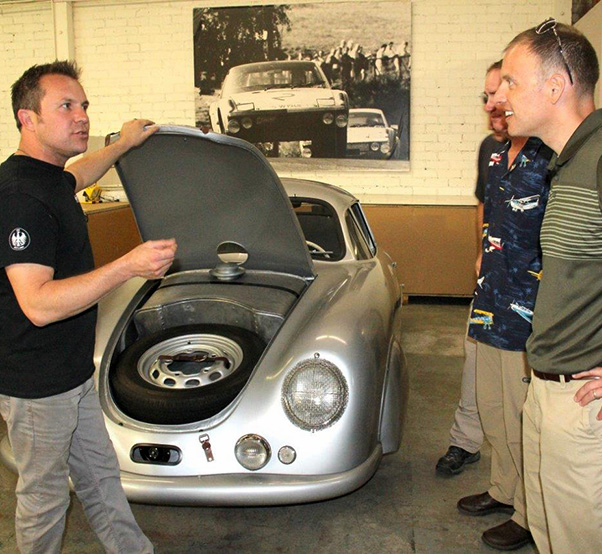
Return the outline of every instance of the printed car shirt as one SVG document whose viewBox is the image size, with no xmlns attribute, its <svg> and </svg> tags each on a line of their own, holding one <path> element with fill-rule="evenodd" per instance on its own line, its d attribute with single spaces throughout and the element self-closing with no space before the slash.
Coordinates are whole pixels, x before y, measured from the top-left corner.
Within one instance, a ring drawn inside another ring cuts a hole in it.
<svg viewBox="0 0 602 554">
<path fill-rule="evenodd" d="M 489 174 L 486 188 L 482 245 L 483 257 L 469 321 L 469 336 L 479 341 L 500 349 L 514 351 L 524 351 L 526 341 L 531 332 L 531 322 L 542 269 L 539 236 L 549 192 L 547 168 L 553 153 L 540 139 L 530 138 L 516 157 L 512 165 L 508 170 L 508 157 L 509 143 L 500 151 L 492 153 L 489 165 Z"/>
</svg>

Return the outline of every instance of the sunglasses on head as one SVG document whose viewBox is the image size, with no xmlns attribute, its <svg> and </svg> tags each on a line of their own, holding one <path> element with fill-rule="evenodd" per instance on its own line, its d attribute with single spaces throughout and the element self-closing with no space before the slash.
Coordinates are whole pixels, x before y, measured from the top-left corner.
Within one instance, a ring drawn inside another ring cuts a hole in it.
<svg viewBox="0 0 602 554">
<path fill-rule="evenodd" d="M 569 77 L 571 85 L 573 85 L 573 81 L 572 74 L 563 50 L 562 42 L 556 30 L 557 22 L 554 18 L 550 17 L 535 28 L 535 32 L 539 35 L 542 35 L 550 31 L 552 31 L 556 39 L 558 45 L 559 51 L 563 61 L 564 65 Z"/>
</svg>

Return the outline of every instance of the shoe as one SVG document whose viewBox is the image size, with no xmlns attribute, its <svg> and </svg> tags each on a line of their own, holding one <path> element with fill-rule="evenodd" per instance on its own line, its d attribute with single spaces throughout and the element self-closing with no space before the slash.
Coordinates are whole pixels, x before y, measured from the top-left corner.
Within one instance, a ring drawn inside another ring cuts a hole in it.
<svg viewBox="0 0 602 554">
<path fill-rule="evenodd" d="M 518 549 L 527 544 L 533 542 L 532 534 L 527 530 L 512 520 L 510 520 L 502 524 L 489 529 L 483 533 L 482 538 L 483 542 L 494 549 L 506 551 Z"/>
<path fill-rule="evenodd" d="M 482 516 L 494 513 L 507 513 L 511 515 L 514 511 L 513 506 L 499 502 L 492 498 L 488 492 L 465 497 L 459 500 L 457 504 L 458 509 L 462 514 L 472 516 Z"/>
<path fill-rule="evenodd" d="M 439 459 L 436 465 L 436 472 L 442 475 L 447 475 L 449 476 L 458 474 L 464 471 L 466 464 L 477 462 L 480 458 L 480 452 L 471 453 L 457 446 L 450 446 L 446 454 Z"/>
</svg>

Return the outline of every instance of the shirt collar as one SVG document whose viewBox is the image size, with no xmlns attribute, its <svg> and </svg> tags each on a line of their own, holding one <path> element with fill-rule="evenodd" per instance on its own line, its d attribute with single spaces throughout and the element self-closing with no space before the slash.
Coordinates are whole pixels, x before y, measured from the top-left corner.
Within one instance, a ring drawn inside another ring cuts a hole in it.
<svg viewBox="0 0 602 554">
<path fill-rule="evenodd" d="M 560 167 L 570 160 L 578 151 L 587 139 L 602 126 L 602 109 L 598 109 L 587 116 L 575 131 L 559 155 L 551 160 L 550 167 L 552 169 Z"/>
<path fill-rule="evenodd" d="M 523 156 L 531 159 L 535 159 L 539 151 L 542 147 L 544 143 L 539 138 L 533 137 L 529 137 L 529 138 L 522 148 L 517 154 L 511 166 L 507 171 L 512 171 L 519 165 L 521 161 Z M 503 153 L 507 155 L 509 149 L 511 145 L 509 140 L 506 144 L 506 149 Z"/>
</svg>

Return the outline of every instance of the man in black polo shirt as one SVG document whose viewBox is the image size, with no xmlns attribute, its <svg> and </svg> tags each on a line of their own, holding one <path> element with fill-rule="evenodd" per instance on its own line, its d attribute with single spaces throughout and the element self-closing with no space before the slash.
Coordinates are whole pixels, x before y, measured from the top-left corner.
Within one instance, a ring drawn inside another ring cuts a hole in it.
<svg viewBox="0 0 602 554">
<path fill-rule="evenodd" d="M 163 276 L 173 261 L 176 248 L 175 240 L 148 241 L 121 258 L 95 270 L 85 218 L 73 195 L 101 177 L 121 154 L 141 143 L 156 130 L 148 120 L 135 120 L 124 124 L 119 141 L 63 169 L 68 158 L 86 151 L 89 131 L 88 100 L 78 80 L 79 70 L 70 62 L 56 62 L 28 69 L 12 87 L 13 110 L 21 136 L 18 150 L 0 166 L 0 367 L 0 411 L 7 424 L 9 437 L 18 469 L 16 527 L 18 548 L 23 552 L 59 552 L 69 500 L 69 476 L 90 523 L 108 553 L 153 552 L 153 548 L 136 523 L 120 484 L 118 463 L 106 431 L 92 377 L 96 306 L 99 299 L 132 277 L 157 278 Z"/>
<path fill-rule="evenodd" d="M 532 135 L 541 138 L 556 154 L 550 166 L 552 177 L 549 199 L 541 231 L 543 271 L 534 312 L 532 334 L 527 343 L 527 352 L 533 375 L 523 413 L 524 474 L 529 526 L 540 552 L 602 552 L 602 361 L 602 110 L 595 110 L 594 90 L 599 77 L 599 65 L 594 48 L 578 30 L 551 19 L 520 34 L 507 46 L 502 69 L 503 84 L 497 94 L 504 103 L 510 135 Z"/>
</svg>

